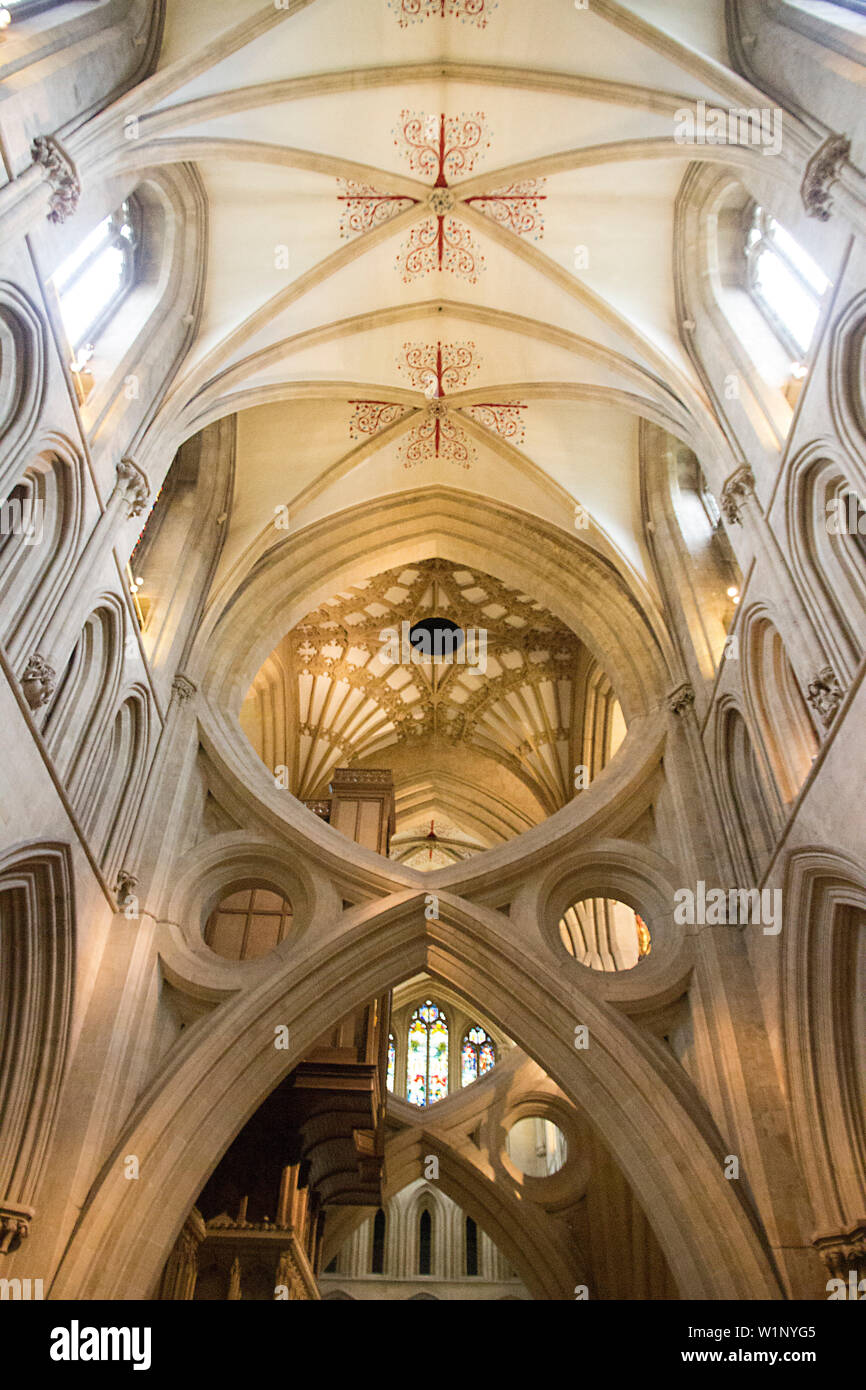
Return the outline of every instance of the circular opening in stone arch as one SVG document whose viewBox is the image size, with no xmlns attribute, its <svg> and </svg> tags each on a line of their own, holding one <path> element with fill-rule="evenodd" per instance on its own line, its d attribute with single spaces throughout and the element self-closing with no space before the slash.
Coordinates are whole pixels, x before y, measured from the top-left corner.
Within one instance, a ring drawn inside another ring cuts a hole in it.
<svg viewBox="0 0 866 1390">
<path fill-rule="evenodd" d="M 652 951 L 652 938 L 648 925 L 635 909 L 618 900 L 598 897 L 585 897 L 567 908 L 558 924 L 560 939 L 568 954 L 591 969 L 606 972 L 616 972 L 633 969 Z"/>
<path fill-rule="evenodd" d="M 567 1141 L 561 1129 L 551 1120 L 538 1116 L 525 1116 L 514 1123 L 506 1134 L 505 1151 L 515 1167 L 526 1176 L 534 1178 L 544 1178 L 552 1176 L 565 1165 L 568 1155 Z"/>
</svg>

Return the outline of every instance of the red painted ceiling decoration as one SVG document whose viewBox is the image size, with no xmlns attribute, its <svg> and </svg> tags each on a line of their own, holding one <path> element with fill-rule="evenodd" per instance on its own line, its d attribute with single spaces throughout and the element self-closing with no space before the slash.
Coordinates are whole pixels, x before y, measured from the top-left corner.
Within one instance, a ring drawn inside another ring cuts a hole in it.
<svg viewBox="0 0 866 1390">
<path fill-rule="evenodd" d="M 486 28 L 489 17 L 498 6 L 498 0 L 389 0 L 389 8 L 397 14 L 400 27 L 405 27 L 422 20 L 433 17 L 457 17 L 464 23 L 470 23 L 480 28 Z"/>
<path fill-rule="evenodd" d="M 478 157 L 491 147 L 484 112 L 447 117 L 402 110 L 393 141 L 405 157 L 412 172 L 432 181 L 432 190 L 427 201 L 428 214 L 414 226 L 400 248 L 395 263 L 405 284 L 436 271 L 447 271 L 474 284 L 485 267 L 485 259 L 469 228 L 459 220 L 460 198 L 448 181 L 471 175 Z M 515 234 L 539 240 L 543 236 L 544 222 L 540 204 L 546 199 L 544 178 L 520 181 L 496 190 L 467 197 L 464 202 Z M 364 183 L 339 179 L 338 201 L 344 204 L 340 224 L 341 237 L 346 238 L 371 231 L 411 206 L 420 206 L 422 200 L 406 195 L 389 194 Z"/>
<path fill-rule="evenodd" d="M 407 208 L 417 204 L 418 199 L 379 192 L 372 186 L 350 180 L 339 178 L 338 183 L 338 200 L 343 206 L 340 224 L 340 234 L 343 239 L 367 232 L 388 221 Z"/>
<path fill-rule="evenodd" d="M 528 408 L 524 403 L 508 402 L 506 403 L 480 403 L 464 407 L 465 413 L 473 418 L 476 422 L 513 445 L 521 445 L 525 438 L 525 423 L 520 413 Z"/>
<path fill-rule="evenodd" d="M 544 230 L 544 219 L 539 204 L 547 199 L 542 190 L 547 182 L 543 177 L 512 184 L 500 190 L 468 197 L 465 201 L 500 225 L 509 229 L 518 235 L 531 237 L 535 240 L 541 240 Z"/>
<path fill-rule="evenodd" d="M 428 402 L 423 414 L 407 432 L 399 447 L 398 456 L 406 469 L 437 458 L 469 469 L 477 451 L 447 401 L 447 395 L 466 388 L 471 378 L 481 367 L 475 343 L 470 341 L 444 343 L 438 341 L 434 344 L 406 342 L 397 361 L 398 369 L 407 376 L 412 387 L 424 393 Z M 484 402 L 465 407 L 466 414 L 483 427 L 515 445 L 523 443 L 525 428 L 520 413 L 528 407 L 522 402 Z M 398 420 L 406 413 L 406 408 L 398 404 L 372 400 L 351 400 L 354 412 L 348 428 L 352 439 L 371 436 Z"/>
<path fill-rule="evenodd" d="M 441 215 L 428 217 L 412 228 L 407 242 L 402 245 L 397 257 L 396 268 L 401 271 L 403 283 L 407 283 L 431 272 L 446 270 L 474 285 L 485 266 L 484 257 L 474 240 L 469 229 L 453 217 Z"/>
<path fill-rule="evenodd" d="M 403 110 L 400 114 L 400 122 L 394 133 L 394 142 L 406 159 L 413 173 L 432 179 L 435 188 L 448 188 L 448 181 L 468 176 L 473 170 L 478 157 L 491 146 L 483 111 L 446 118 L 444 113 L 437 116 Z"/>
<path fill-rule="evenodd" d="M 444 398 L 447 392 L 453 392 L 465 388 L 471 376 L 481 368 L 475 343 L 470 341 L 446 344 L 404 343 L 402 355 L 397 362 L 398 369 L 407 375 L 412 386 L 416 389 L 424 392 L 430 401 Z"/>
<path fill-rule="evenodd" d="M 475 450 L 463 430 L 441 401 L 433 401 L 421 422 L 410 430 L 400 448 L 398 456 L 406 469 L 418 464 L 440 458 L 464 468 L 468 469 L 475 458 Z"/>
<path fill-rule="evenodd" d="M 351 439 L 359 439 L 372 436 L 401 418 L 407 412 L 407 408 L 398 403 L 369 400 L 350 400 L 349 404 L 354 405 L 354 412 L 349 424 L 349 431 Z"/>
</svg>

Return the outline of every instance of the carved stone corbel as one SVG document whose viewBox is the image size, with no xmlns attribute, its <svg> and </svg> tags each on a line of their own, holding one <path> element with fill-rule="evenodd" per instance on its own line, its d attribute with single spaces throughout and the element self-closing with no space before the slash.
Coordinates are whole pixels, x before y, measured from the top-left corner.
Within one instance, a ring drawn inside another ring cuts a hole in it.
<svg viewBox="0 0 866 1390">
<path fill-rule="evenodd" d="M 150 496 L 150 483 L 144 471 L 131 459 L 123 458 L 116 466 L 117 486 L 128 506 L 128 517 L 132 518 L 141 515 Z"/>
<path fill-rule="evenodd" d="M 679 717 L 685 715 L 695 704 L 695 691 L 690 683 L 685 682 L 674 689 L 667 697 L 667 702 L 669 710 Z"/>
<path fill-rule="evenodd" d="M 807 690 L 808 702 L 817 712 L 825 728 L 831 724 L 843 698 L 844 692 L 832 667 L 826 666 L 819 670 L 815 677 L 809 684 Z"/>
<path fill-rule="evenodd" d="M 832 206 L 830 190 L 839 177 L 842 165 L 850 154 L 850 140 L 843 135 L 831 134 L 808 161 L 801 187 L 801 195 L 807 215 L 826 221 L 830 218 Z"/>
<path fill-rule="evenodd" d="M 118 873 L 115 886 L 115 894 L 118 906 L 121 909 L 127 907 L 135 897 L 135 891 L 138 885 L 138 878 L 121 868 Z"/>
<path fill-rule="evenodd" d="M 735 470 L 726 481 L 721 492 L 720 505 L 722 512 L 729 524 L 741 524 L 743 507 L 746 501 L 755 494 L 755 479 L 752 469 L 747 463 Z"/>
<path fill-rule="evenodd" d="M 52 190 L 48 215 L 48 221 L 57 224 L 62 223 L 77 210 L 81 189 L 74 163 L 54 135 L 36 136 L 31 145 L 31 154 L 34 162 L 43 168 L 44 175 Z"/>
<path fill-rule="evenodd" d="M 24 695 L 31 710 L 35 711 L 50 701 L 56 689 L 56 672 L 39 653 L 34 653 L 29 659 L 21 678 L 21 683 Z"/>
<path fill-rule="evenodd" d="M 197 687 L 194 682 L 182 673 L 178 672 L 173 679 L 172 684 L 172 698 L 177 700 L 178 703 L 185 703 L 196 693 Z"/>
<path fill-rule="evenodd" d="M 29 1227 L 35 1212 L 32 1207 L 22 1206 L 6 1201 L 0 1201 L 0 1254 L 8 1254 L 29 1235 Z"/>
</svg>

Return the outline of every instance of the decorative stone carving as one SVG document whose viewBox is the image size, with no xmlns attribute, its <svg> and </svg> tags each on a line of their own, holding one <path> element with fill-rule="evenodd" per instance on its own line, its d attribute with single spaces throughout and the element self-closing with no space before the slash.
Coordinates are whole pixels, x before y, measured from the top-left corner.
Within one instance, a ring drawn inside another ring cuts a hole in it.
<svg viewBox="0 0 866 1390">
<path fill-rule="evenodd" d="M 129 518 L 137 517 L 143 512 L 150 495 L 150 484 L 144 471 L 129 458 L 122 458 L 116 467 L 117 486 L 127 502 Z"/>
<path fill-rule="evenodd" d="M 115 888 L 115 895 L 119 907 L 123 908 L 129 905 L 135 897 L 135 891 L 138 885 L 138 881 L 136 877 L 122 868 L 118 873 Z"/>
<path fill-rule="evenodd" d="M 695 698 L 695 693 L 691 683 L 685 682 L 670 692 L 667 698 L 668 707 L 675 715 L 680 716 L 684 715 L 694 706 Z"/>
<path fill-rule="evenodd" d="M 172 680 L 172 698 L 176 699 L 179 703 L 184 703 L 190 699 L 197 692 L 197 687 L 193 681 L 179 671 Z"/>
<path fill-rule="evenodd" d="M 435 397 L 430 400 L 428 407 L 429 414 L 438 419 L 444 418 L 448 413 L 448 407 L 444 400 Z"/>
<path fill-rule="evenodd" d="M 832 206 L 830 190 L 839 177 L 842 165 L 850 154 L 850 141 L 843 135 L 831 134 L 820 147 L 808 162 L 801 188 L 801 194 L 807 215 L 826 221 L 830 218 Z"/>
<path fill-rule="evenodd" d="M 726 520 L 731 524 L 740 524 L 742 520 L 742 509 L 745 502 L 754 495 L 755 481 L 753 471 L 747 463 L 735 470 L 726 481 L 721 493 L 720 506 Z"/>
<path fill-rule="evenodd" d="M 431 192 L 428 202 L 431 210 L 437 217 L 447 215 L 453 211 L 456 203 L 454 194 L 447 188 L 438 187 Z"/>
<path fill-rule="evenodd" d="M 31 1221 L 35 1213 L 33 1208 L 19 1205 L 3 1200 L 0 1204 L 0 1254 L 10 1253 L 24 1239 L 29 1235 L 29 1229 Z"/>
<path fill-rule="evenodd" d="M 73 162 L 55 136 L 36 136 L 31 145 L 31 152 L 34 162 L 42 167 L 45 177 L 52 189 L 49 211 L 47 215 L 49 221 L 56 224 L 62 223 L 76 211 L 81 191 L 80 183 Z"/>
<path fill-rule="evenodd" d="M 848 1232 L 815 1237 L 813 1244 L 820 1254 L 832 1278 L 846 1279 L 850 1270 L 856 1270 L 858 1278 L 866 1277 L 866 1221 L 862 1221 Z"/>
<path fill-rule="evenodd" d="M 286 1249 L 281 1254 L 277 1270 L 276 1283 L 286 1287 L 289 1292 L 289 1301 L 310 1301 L 310 1295 L 304 1281 L 302 1273 L 298 1263 L 290 1249 Z"/>
<path fill-rule="evenodd" d="M 30 708 L 35 711 L 50 701 L 56 688 L 56 672 L 39 653 L 35 653 L 30 657 L 21 679 L 23 692 Z"/>
<path fill-rule="evenodd" d="M 826 666 L 819 670 L 815 677 L 808 685 L 807 696 L 809 703 L 816 710 L 825 728 L 830 725 L 842 700 L 844 692 L 832 667 Z"/>
</svg>

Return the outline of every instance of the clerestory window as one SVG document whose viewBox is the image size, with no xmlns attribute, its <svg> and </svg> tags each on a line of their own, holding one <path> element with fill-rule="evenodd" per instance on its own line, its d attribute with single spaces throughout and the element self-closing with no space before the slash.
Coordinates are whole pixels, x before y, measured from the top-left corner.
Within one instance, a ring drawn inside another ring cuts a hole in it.
<svg viewBox="0 0 866 1390">
<path fill-rule="evenodd" d="M 135 200 L 131 198 L 94 228 L 63 263 L 53 277 L 53 283 L 58 295 L 62 319 L 70 346 L 77 357 L 99 334 L 116 312 L 134 284 L 140 218 Z"/>
<path fill-rule="evenodd" d="M 780 340 L 799 365 L 807 354 L 815 332 L 823 299 L 831 283 L 821 269 L 784 227 L 765 209 L 755 206 L 750 220 L 745 243 L 747 284 L 754 300 Z"/>
</svg>

